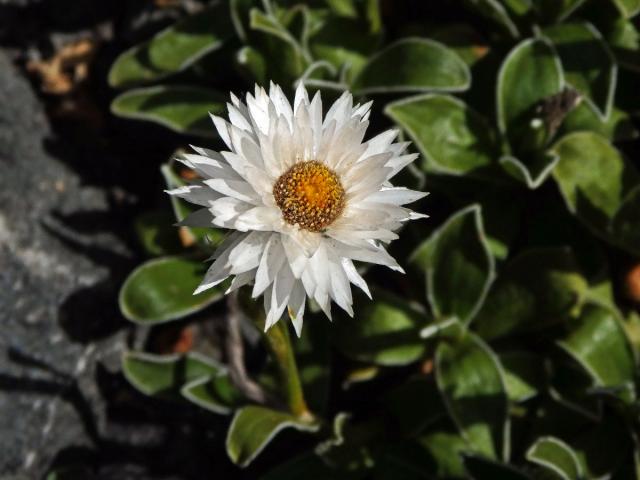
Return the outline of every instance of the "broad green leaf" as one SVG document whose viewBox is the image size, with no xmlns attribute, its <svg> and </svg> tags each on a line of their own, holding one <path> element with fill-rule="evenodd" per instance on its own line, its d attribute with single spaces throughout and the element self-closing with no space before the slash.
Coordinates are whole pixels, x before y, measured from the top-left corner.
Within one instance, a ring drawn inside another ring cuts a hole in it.
<svg viewBox="0 0 640 480">
<path fill-rule="evenodd" d="M 566 319 L 573 310 L 580 305 L 588 287 L 587 283 L 580 273 L 575 259 L 571 251 L 565 248 L 538 248 L 525 251 L 509 263 L 499 276 L 474 321 L 475 328 L 484 339 L 493 339 L 513 333 L 519 333 L 543 328 Z"/>
<path fill-rule="evenodd" d="M 504 371 L 505 384 L 510 400 L 516 402 L 523 402 L 537 395 L 544 386 L 545 380 L 544 364 L 541 357 L 527 351 L 515 351 L 505 353 L 498 355 Z"/>
<path fill-rule="evenodd" d="M 461 477 L 465 474 L 462 459 L 462 453 L 470 450 L 469 443 L 457 433 L 444 430 L 440 431 L 430 431 L 420 437 L 417 441 L 426 451 L 422 454 L 433 462 L 436 466 L 432 470 L 438 478 Z"/>
<path fill-rule="evenodd" d="M 180 392 L 183 397 L 195 404 L 214 413 L 225 415 L 229 414 L 244 401 L 244 397 L 238 389 L 232 383 L 228 375 L 220 375 L 198 378 L 183 385 Z"/>
<path fill-rule="evenodd" d="M 232 35 L 232 28 L 226 10 L 220 7 L 224 2 L 219 4 L 187 18 L 160 32 L 149 41 L 134 47 L 120 55 L 113 64 L 109 73 L 109 83 L 112 87 L 120 88 L 152 82 L 183 70 L 192 65 L 206 54 L 221 47 L 227 38 Z"/>
<path fill-rule="evenodd" d="M 301 420 L 290 414 L 258 406 L 247 406 L 237 411 L 230 425 L 226 441 L 226 447 L 228 455 L 233 462 L 241 467 L 245 467 L 250 464 L 279 432 L 286 428 L 291 428 L 306 432 L 315 432 L 319 425 Z"/>
<path fill-rule="evenodd" d="M 333 15 L 324 19 L 321 26 L 309 40 L 310 49 L 315 59 L 328 62 L 337 69 L 347 69 L 346 80 L 350 81 L 365 64 L 369 56 L 376 48 L 380 42 L 380 35 L 374 32 L 370 32 L 367 24 L 361 20 Z"/>
<path fill-rule="evenodd" d="M 423 170 L 455 175 L 470 174 L 492 164 L 501 152 L 495 133 L 487 120 L 460 100 L 450 96 L 433 94 L 428 94 L 400 100 L 387 105 L 384 112 L 406 131 L 421 152 Z"/>
<path fill-rule="evenodd" d="M 633 386 L 633 381 L 635 373 L 635 362 L 632 348 L 627 337 L 624 329 L 613 311 L 602 306 L 596 305 L 587 305 L 583 310 L 581 315 L 570 324 L 568 335 L 558 343 L 569 354 L 589 373 L 596 387 L 604 388 L 628 401 L 632 401 L 635 397 Z"/>
<path fill-rule="evenodd" d="M 551 44 L 546 40 L 541 38 L 524 40 L 512 50 L 504 61 L 500 69 L 497 85 L 497 113 L 499 130 L 506 135 L 516 156 L 526 146 L 537 142 L 531 138 L 540 135 L 537 131 L 541 125 L 532 121 L 538 118 L 535 109 L 543 100 L 560 92 L 564 85 L 563 75 L 560 61 Z"/>
<path fill-rule="evenodd" d="M 176 221 L 170 211 L 157 210 L 147 212 L 137 216 L 134 222 L 135 231 L 139 241 L 146 253 L 152 256 L 170 255 L 179 253 L 183 248 L 181 244 L 176 230 L 173 224 Z"/>
<path fill-rule="evenodd" d="M 444 44 L 457 53 L 464 62 L 470 67 L 488 54 L 490 48 L 486 39 L 481 36 L 472 26 L 464 23 L 455 23 L 453 24 L 448 24 L 437 30 L 430 33 L 431 38 Z"/>
<path fill-rule="evenodd" d="M 429 238 L 430 256 L 426 270 L 427 282 L 427 295 L 435 316 L 440 320 L 454 317 L 465 323 L 469 323 L 473 318 L 482 304 L 495 275 L 494 260 L 489 249 L 483 226 L 481 211 L 477 204 L 456 213 Z"/>
<path fill-rule="evenodd" d="M 526 454 L 526 458 L 531 462 L 535 463 L 552 473 L 562 480 L 581 480 L 585 478 L 583 469 L 573 449 L 560 439 L 553 437 L 544 437 L 537 440 L 529 449 Z"/>
<path fill-rule="evenodd" d="M 458 91 L 466 90 L 470 85 L 470 73 L 466 64 L 456 53 L 440 43 L 432 40 L 422 38 L 406 38 L 397 41 L 387 47 L 371 58 L 353 81 L 352 88 L 356 94 L 394 92 Z"/>
<path fill-rule="evenodd" d="M 623 209 L 623 205 L 632 205 L 637 195 L 632 191 L 640 185 L 640 176 L 632 164 L 604 138 L 592 132 L 578 132 L 565 136 L 553 146 L 553 151 L 560 159 L 553 173 L 555 179 L 559 186 L 569 210 L 573 213 L 597 235 L 620 247 L 638 255 L 640 247 L 633 239 L 638 237 L 639 225 L 626 222 L 620 218 L 634 218 L 628 207 Z M 620 237 L 621 225 L 625 225 L 624 236 Z"/>
<path fill-rule="evenodd" d="M 630 18 L 637 14 L 640 10 L 640 0 L 611 0 L 618 9 L 622 15 L 626 17 L 626 18 Z"/>
<path fill-rule="evenodd" d="M 532 480 L 529 476 L 517 469 L 513 465 L 494 461 L 478 455 L 464 455 L 463 458 L 464 467 L 469 477 L 475 479 L 524 480 Z"/>
<path fill-rule="evenodd" d="M 632 121 L 628 113 L 614 106 L 607 120 L 602 119 L 594 106 L 589 102 L 582 102 L 566 116 L 561 127 L 561 132 L 568 133 L 580 131 L 592 131 L 601 135 L 613 142 L 629 141 L 638 138 L 639 134 Z"/>
<path fill-rule="evenodd" d="M 503 27 L 512 37 L 518 37 L 519 33 L 517 28 L 504 6 L 499 0 L 464 0 L 465 5 L 475 10 L 485 17 L 492 20 Z"/>
<path fill-rule="evenodd" d="M 558 23 L 567 18 L 581 6 L 587 0 L 533 0 L 534 6 L 539 16 L 546 20 L 545 24 Z"/>
<path fill-rule="evenodd" d="M 122 369 L 125 377 L 138 391 L 150 396 L 176 397 L 182 387 L 192 381 L 210 378 L 226 374 L 226 369 L 213 360 L 197 353 L 190 353 L 186 355 L 175 354 L 171 355 L 156 355 L 143 352 L 136 352 L 130 351 L 123 354 Z"/>
<path fill-rule="evenodd" d="M 449 412 L 463 436 L 472 446 L 475 451 L 490 458 L 507 460 L 509 453 L 509 420 L 507 412 L 508 399 L 503 370 L 497 357 L 483 341 L 473 333 L 469 333 L 450 342 L 441 342 L 436 349 L 435 366 L 437 383 Z"/>
<path fill-rule="evenodd" d="M 218 114 L 224 110 L 224 97 L 216 91 L 197 87 L 171 85 L 134 89 L 120 95 L 114 99 L 111 108 L 113 113 L 122 117 L 154 122 L 179 133 L 205 137 L 217 137 L 216 131 L 210 119 L 209 113 Z"/>
<path fill-rule="evenodd" d="M 521 17 L 527 14 L 531 11 L 533 4 L 532 5 L 533 0 L 503 0 L 503 2 L 510 11 L 517 16 Z"/>
<path fill-rule="evenodd" d="M 283 10 L 280 16 L 262 12 L 258 9 L 252 9 L 250 13 L 250 25 L 254 32 L 259 33 L 259 41 L 254 45 L 261 53 L 264 58 L 267 69 L 267 78 L 281 85 L 290 85 L 302 75 L 312 61 L 311 57 L 298 38 L 291 33 L 288 27 L 294 27 L 299 24 L 304 25 L 305 30 L 309 23 L 308 8 L 297 8 L 295 9 Z M 307 32 L 302 32 L 302 36 L 306 39 Z"/>
<path fill-rule="evenodd" d="M 427 322 L 425 313 L 417 307 L 403 299 L 389 293 L 376 289 L 373 293 L 373 301 L 360 297 L 356 304 L 355 318 L 341 317 L 333 326 L 335 331 L 333 337 L 336 344 L 345 355 L 358 360 L 386 366 L 405 365 L 414 362 L 424 354 L 426 347 L 419 335 L 420 330 Z"/>
<path fill-rule="evenodd" d="M 604 119 L 609 118 L 612 108 L 616 84 L 617 66 L 612 54 L 600 33 L 590 23 L 566 23 L 545 28 L 543 32 L 552 42 L 561 61 L 566 81 L 585 97 L 588 102 L 592 102 L 596 107 L 600 116 Z"/>
<path fill-rule="evenodd" d="M 523 183 L 530 189 L 538 189 L 550 175 L 558 160 L 557 156 L 547 152 L 542 151 L 531 154 L 525 162 L 511 155 L 506 155 L 500 158 L 499 162 L 505 170 L 509 174 Z"/>
<path fill-rule="evenodd" d="M 267 68 L 264 56 L 257 50 L 249 46 L 245 46 L 238 51 L 236 58 L 238 65 L 249 74 L 249 77 L 259 84 L 265 84 L 267 81 Z"/>
<path fill-rule="evenodd" d="M 227 284 L 222 284 L 197 295 L 192 295 L 200 283 L 207 269 L 207 265 L 201 261 L 183 257 L 164 257 L 150 260 L 137 267 L 128 277 L 122 286 L 119 295 L 119 304 L 122 314 L 131 321 L 142 324 L 155 324 L 183 318 L 188 315 L 199 311 L 223 297 Z"/>
</svg>

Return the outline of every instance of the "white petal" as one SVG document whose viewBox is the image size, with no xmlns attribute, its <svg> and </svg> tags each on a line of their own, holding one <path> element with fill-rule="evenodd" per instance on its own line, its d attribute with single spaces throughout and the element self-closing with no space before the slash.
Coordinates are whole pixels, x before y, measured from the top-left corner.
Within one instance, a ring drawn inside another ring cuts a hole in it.
<svg viewBox="0 0 640 480">
<path fill-rule="evenodd" d="M 206 186 L 199 184 L 184 186 L 165 191 L 172 196 L 176 196 L 192 203 L 203 206 L 210 206 L 210 204 L 221 197 L 219 193 Z"/>
<path fill-rule="evenodd" d="M 350 282 L 359 287 L 371 300 L 372 297 L 366 282 L 358 272 L 354 265 L 352 260 L 348 258 L 342 258 L 341 261 L 344 270 Z"/>
<path fill-rule="evenodd" d="M 261 294 L 273 281 L 275 277 L 286 260 L 286 256 L 282 247 L 282 243 L 280 234 L 272 234 L 265 248 L 261 258 L 260 263 L 256 272 L 254 288 L 253 287 L 252 297 L 255 298 Z"/>
<path fill-rule="evenodd" d="M 254 204 L 260 204 L 261 202 L 259 197 L 250 184 L 243 180 L 232 180 L 221 178 L 215 179 L 208 179 L 204 181 L 205 184 L 217 191 L 227 196 L 235 198 L 242 201 Z"/>
<path fill-rule="evenodd" d="M 254 278 L 256 271 L 257 270 L 253 269 L 243 273 L 236 275 L 233 279 L 230 286 L 224 294 L 228 294 L 246 285 L 251 282 Z"/>
<path fill-rule="evenodd" d="M 295 283 L 290 296 L 288 306 L 288 312 L 296 333 L 299 338 L 302 330 L 304 311 L 305 311 L 306 297 L 305 291 L 301 281 L 297 280 Z"/>
<path fill-rule="evenodd" d="M 250 233 L 239 242 L 229 253 L 228 262 L 231 274 L 238 274 L 258 267 L 261 256 L 269 237 L 268 233 L 255 231 Z"/>
<path fill-rule="evenodd" d="M 427 193 L 408 189 L 404 187 L 395 187 L 393 188 L 383 188 L 380 191 L 373 194 L 366 198 L 366 202 L 371 202 L 390 203 L 396 205 L 402 205 L 414 202 L 428 195 Z"/>
<path fill-rule="evenodd" d="M 261 207 L 255 207 L 239 215 L 235 220 L 235 228 L 242 231 L 252 230 L 267 231 L 272 231 L 276 230 L 276 226 L 282 221 L 280 211 L 275 207 L 259 206 Z"/>
</svg>

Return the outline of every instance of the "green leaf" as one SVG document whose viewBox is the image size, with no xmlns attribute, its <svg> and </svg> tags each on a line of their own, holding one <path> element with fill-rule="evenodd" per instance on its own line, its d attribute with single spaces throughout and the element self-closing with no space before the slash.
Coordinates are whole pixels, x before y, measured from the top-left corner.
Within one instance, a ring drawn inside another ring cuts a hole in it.
<svg viewBox="0 0 640 480">
<path fill-rule="evenodd" d="M 290 414 L 258 406 L 247 406 L 237 411 L 229 428 L 226 443 L 227 452 L 231 460 L 242 468 L 250 464 L 279 432 L 286 428 L 292 428 L 305 432 L 313 432 L 318 430 L 318 425 L 301 420 Z"/>
<path fill-rule="evenodd" d="M 208 379 L 226 374 L 226 370 L 212 359 L 196 353 L 189 353 L 185 355 L 156 355 L 143 352 L 136 352 L 130 351 L 124 353 L 122 364 L 123 374 L 130 384 L 143 393 L 150 396 L 176 397 L 183 385 L 196 380 Z"/>
<path fill-rule="evenodd" d="M 233 409 L 243 403 L 244 397 L 238 389 L 232 383 L 228 375 L 219 375 L 215 376 L 198 378 L 186 384 L 181 388 L 180 392 L 183 397 L 195 404 L 205 409 L 217 414 L 226 415 L 231 413 Z"/>
<path fill-rule="evenodd" d="M 236 60 L 241 69 L 245 70 L 249 75 L 249 77 L 259 84 L 265 84 L 267 81 L 267 67 L 265 58 L 259 51 L 249 46 L 245 46 L 237 52 Z"/>
<path fill-rule="evenodd" d="M 536 396 L 542 389 L 545 385 L 545 378 L 544 365 L 542 360 L 538 355 L 525 351 L 515 351 L 504 353 L 499 355 L 500 361 L 504 370 L 505 383 L 509 398 L 512 402 L 524 402 Z"/>
<path fill-rule="evenodd" d="M 504 271 L 499 276 L 474 322 L 477 331 L 484 339 L 493 339 L 514 333 L 519 333 L 544 328 L 566 319 L 573 310 L 580 305 L 588 287 L 586 280 L 581 276 L 575 259 L 571 251 L 565 248 L 538 248 L 525 251 L 508 264 Z"/>
<path fill-rule="evenodd" d="M 484 231 L 480 207 L 473 205 L 456 213 L 428 239 L 430 254 L 426 268 L 427 284 L 427 295 L 435 316 L 440 320 L 454 317 L 467 324 L 471 321 L 482 304 L 495 275 L 494 260 L 490 252 Z M 427 248 L 423 245 L 420 249 Z"/>
<path fill-rule="evenodd" d="M 511 155 L 502 156 L 499 161 L 507 173 L 525 184 L 530 189 L 535 189 L 541 186 L 551 173 L 558 161 L 557 156 L 547 152 L 537 152 L 530 155 L 525 162 Z M 547 135 L 541 131 L 541 135 Z"/>
<path fill-rule="evenodd" d="M 470 25 L 463 23 L 452 23 L 430 32 L 430 37 L 444 44 L 458 54 L 463 61 L 470 67 L 486 56 L 489 52 L 490 48 L 487 41 Z"/>
<path fill-rule="evenodd" d="M 423 170 L 455 175 L 470 174 L 492 164 L 500 153 L 500 148 L 493 130 L 486 119 L 461 101 L 451 96 L 432 94 L 428 94 L 400 100 L 389 104 L 385 109 L 385 114 L 389 116 L 407 132 L 422 154 Z"/>
<path fill-rule="evenodd" d="M 149 41 L 134 47 L 120 55 L 113 64 L 109 73 L 109 83 L 112 87 L 119 88 L 152 82 L 183 70 L 192 65 L 206 54 L 220 48 L 232 34 L 232 27 L 225 10 L 218 6 L 214 6 L 178 22 L 174 25 L 160 32 Z"/>
<path fill-rule="evenodd" d="M 608 118 L 612 108 L 616 84 L 617 68 L 614 57 L 599 32 L 590 23 L 566 23 L 545 28 L 543 33 L 551 40 L 562 63 L 566 82 L 572 86 L 597 108 L 598 112 L 603 119 Z"/>
<path fill-rule="evenodd" d="M 640 176 L 634 166 L 604 138 L 592 132 L 576 132 L 566 136 L 553 146 L 553 150 L 560 158 L 553 175 L 562 193 L 569 210 L 598 236 L 632 253 L 640 254 L 640 245 L 632 240 L 637 237 L 640 225 L 625 220 L 633 217 L 633 212 L 627 207 L 636 201 L 637 195 L 634 191 L 640 184 Z M 624 235 L 619 237 L 622 228 Z"/>
<path fill-rule="evenodd" d="M 362 69 L 354 80 L 352 86 L 353 91 L 358 94 L 394 92 L 458 91 L 464 91 L 470 87 L 470 72 L 463 60 L 453 51 L 442 44 L 433 40 L 416 38 L 404 38 L 393 43 L 372 57 Z"/>
<path fill-rule="evenodd" d="M 224 98 L 220 93 L 203 87 L 175 86 L 158 86 L 131 90 L 116 97 L 112 102 L 111 109 L 114 114 L 123 117 L 154 122 L 179 133 L 183 133 L 196 136 L 217 138 L 217 133 L 210 119 L 209 113 L 218 114 L 224 110 Z"/>
<path fill-rule="evenodd" d="M 436 349 L 435 360 L 435 367 L 437 383 L 449 412 L 464 438 L 470 443 L 474 450 L 490 458 L 507 460 L 509 453 L 509 420 L 507 412 L 507 393 L 503 371 L 497 357 L 483 341 L 473 333 L 469 332 L 461 338 L 447 342 L 441 342 Z"/>
<path fill-rule="evenodd" d="M 426 450 L 421 454 L 432 462 L 436 468 L 429 469 L 437 475 L 437 478 L 447 478 L 452 477 L 456 478 L 463 477 L 465 472 L 462 461 L 462 453 L 470 450 L 469 443 L 457 433 L 446 431 L 440 431 L 434 430 L 423 435 L 418 439 L 418 443 Z"/>
<path fill-rule="evenodd" d="M 536 131 L 538 124 L 532 122 L 537 116 L 535 109 L 543 100 L 560 92 L 564 85 L 562 69 L 560 62 L 552 46 L 547 40 L 541 38 L 524 40 L 512 49 L 500 68 L 497 86 L 497 108 L 498 124 L 500 131 L 506 135 L 510 142 L 515 154 L 526 145 L 533 143 L 532 137 L 539 135 Z"/>
<path fill-rule="evenodd" d="M 609 309 L 598 305 L 587 305 L 583 310 L 579 318 L 570 324 L 568 335 L 558 343 L 563 349 L 577 361 L 592 378 L 595 387 L 603 388 L 615 394 L 628 401 L 632 401 L 635 397 L 633 382 L 635 371 L 635 363 L 633 351 L 625 331 L 615 313 Z"/>
<path fill-rule="evenodd" d="M 355 310 L 356 314 L 354 318 L 343 317 L 333 326 L 335 331 L 333 337 L 335 342 L 341 351 L 346 355 L 357 360 L 387 366 L 405 365 L 414 362 L 424 354 L 426 346 L 419 336 L 420 330 L 427 322 L 425 313 L 416 306 L 390 293 L 379 290 L 372 291 L 374 302 L 359 296 Z"/>
<path fill-rule="evenodd" d="M 537 440 L 529 449 L 526 453 L 527 460 L 535 463 L 554 474 L 559 478 L 563 480 L 580 480 L 585 478 L 583 469 L 573 449 L 560 439 L 553 437 L 544 437 Z"/>
<path fill-rule="evenodd" d="M 582 102 L 566 116 L 563 122 L 561 129 L 561 133 L 568 133 L 580 131 L 592 131 L 599 134 L 613 142 L 629 141 L 638 138 L 639 134 L 632 121 L 628 113 L 614 106 L 607 120 L 602 120 L 599 113 L 593 105 L 589 102 Z"/>
<path fill-rule="evenodd" d="M 637 14 L 640 10 L 640 0 L 611 0 L 618 9 L 626 18 L 630 18 Z"/>
<path fill-rule="evenodd" d="M 559 23 L 567 18 L 581 6 L 587 0 L 532 0 L 539 16 L 540 16 L 545 20 L 545 24 Z"/>
<path fill-rule="evenodd" d="M 119 304 L 122 314 L 131 321 L 142 324 L 155 324 L 179 319 L 203 309 L 223 297 L 228 284 L 224 283 L 197 295 L 192 295 L 202 279 L 208 267 L 203 262 L 183 257 L 164 257 L 145 262 L 134 270 L 128 277 L 122 286 L 119 295 Z"/>
<path fill-rule="evenodd" d="M 465 5 L 469 8 L 473 9 L 483 16 L 493 21 L 501 26 L 513 37 L 518 37 L 519 33 L 517 28 L 507 11 L 500 1 L 496 0 L 464 0 Z"/>
<path fill-rule="evenodd" d="M 163 210 L 157 210 L 143 213 L 137 217 L 134 222 L 135 230 L 139 241 L 146 253 L 153 256 L 169 255 L 179 253 L 182 249 L 176 229 L 172 225 L 175 221 L 171 213 Z"/>
</svg>

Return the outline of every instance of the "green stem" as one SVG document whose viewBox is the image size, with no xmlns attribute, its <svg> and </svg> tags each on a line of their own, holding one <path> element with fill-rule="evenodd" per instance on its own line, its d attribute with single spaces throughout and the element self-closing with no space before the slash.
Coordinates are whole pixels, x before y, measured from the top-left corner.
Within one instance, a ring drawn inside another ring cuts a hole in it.
<svg viewBox="0 0 640 480">
<path fill-rule="evenodd" d="M 286 396 L 287 403 L 291 413 L 300 418 L 310 419 L 312 416 L 306 404 L 298 370 L 287 327 L 286 322 L 280 321 L 263 334 L 263 338 L 269 351 L 277 365 L 280 377 L 282 387 Z"/>
</svg>

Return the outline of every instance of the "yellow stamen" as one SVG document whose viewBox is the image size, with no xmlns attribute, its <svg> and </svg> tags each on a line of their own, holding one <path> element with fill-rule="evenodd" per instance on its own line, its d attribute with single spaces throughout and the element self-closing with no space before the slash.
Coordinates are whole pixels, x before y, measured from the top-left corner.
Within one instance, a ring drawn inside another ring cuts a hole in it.
<svg viewBox="0 0 640 480">
<path fill-rule="evenodd" d="M 283 217 L 288 223 L 313 232 L 320 232 L 333 222 L 343 211 L 345 193 L 337 174 L 318 161 L 305 161 L 295 165 L 277 179 L 273 189 L 273 193 L 276 203 L 283 213 Z"/>
</svg>

